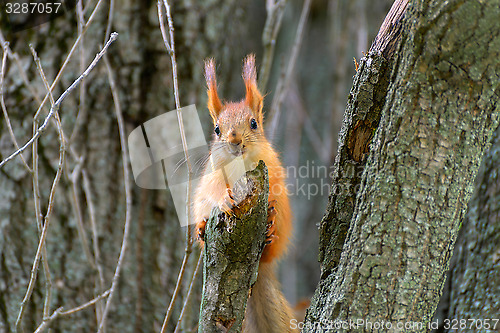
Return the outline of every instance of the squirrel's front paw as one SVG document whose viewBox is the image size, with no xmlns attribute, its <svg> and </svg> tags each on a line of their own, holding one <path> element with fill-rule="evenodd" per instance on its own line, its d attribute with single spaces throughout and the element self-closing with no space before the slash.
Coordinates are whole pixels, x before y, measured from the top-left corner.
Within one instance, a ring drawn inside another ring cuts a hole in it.
<svg viewBox="0 0 500 333">
<path fill-rule="evenodd" d="M 227 192 L 222 198 L 219 202 L 219 209 L 224 213 L 228 215 L 232 214 L 233 213 L 233 209 L 236 207 L 236 203 L 233 197 L 233 194 L 231 189 L 227 187 Z"/>
<path fill-rule="evenodd" d="M 266 242 L 265 243 L 267 247 L 269 245 L 274 241 L 279 237 L 275 234 L 275 220 L 277 213 L 275 206 L 276 202 L 276 200 L 270 200 L 268 206 L 268 212 L 267 210 L 268 216 L 267 223 L 266 238 Z"/>
<path fill-rule="evenodd" d="M 202 242 L 204 241 L 205 231 L 206 224 L 208 220 L 207 218 L 204 218 L 201 222 L 197 223 L 196 228 L 197 235 L 197 239 Z"/>
</svg>

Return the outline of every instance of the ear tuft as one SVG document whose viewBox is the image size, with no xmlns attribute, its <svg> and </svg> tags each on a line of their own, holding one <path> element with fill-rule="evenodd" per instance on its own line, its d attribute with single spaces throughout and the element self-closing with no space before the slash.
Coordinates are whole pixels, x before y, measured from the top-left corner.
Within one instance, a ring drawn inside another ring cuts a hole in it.
<svg viewBox="0 0 500 333">
<path fill-rule="evenodd" d="M 214 123 L 217 121 L 219 114 L 222 108 L 222 104 L 218 96 L 217 89 L 217 85 L 215 67 L 215 62 L 213 58 L 205 60 L 205 77 L 207 85 L 207 91 L 208 99 L 207 106 L 213 119 Z"/>
<path fill-rule="evenodd" d="M 257 87 L 256 75 L 255 56 L 254 54 L 250 54 L 245 58 L 243 67 L 243 71 L 242 75 L 245 85 L 246 89 L 246 93 L 245 102 L 252 110 L 261 124 L 263 119 L 262 113 L 263 103 L 263 98 Z"/>
</svg>

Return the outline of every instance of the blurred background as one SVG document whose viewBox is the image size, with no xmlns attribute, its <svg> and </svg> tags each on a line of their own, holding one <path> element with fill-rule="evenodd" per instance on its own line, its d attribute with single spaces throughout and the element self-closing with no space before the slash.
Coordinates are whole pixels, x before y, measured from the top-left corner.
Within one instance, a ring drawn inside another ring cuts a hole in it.
<svg viewBox="0 0 500 333">
<path fill-rule="evenodd" d="M 266 93 L 264 111 L 268 112 L 280 84 L 285 86 L 278 121 L 268 128 L 269 136 L 288 170 L 294 219 L 293 245 L 279 267 L 285 297 L 302 312 L 319 281 L 318 246 L 318 225 L 324 212 L 331 182 L 329 174 L 337 150 L 337 136 L 355 69 L 353 58 L 360 59 L 368 49 L 392 3 L 388 0 L 311 0 L 301 40 L 296 37 L 304 2 L 296 0 L 278 2 L 284 8 L 269 72 L 269 80 L 262 90 Z M 52 91 L 56 100 L 89 65 L 112 31 L 119 32 L 119 39 L 110 46 L 106 56 L 117 86 L 115 90 L 123 116 L 126 135 L 146 121 L 175 108 L 172 77 L 172 64 L 161 37 L 156 1 L 130 0 L 100 1 L 66 1 L 62 15 L 42 20 L 40 15 L 6 14 L 7 2 L 2 2 L 1 21 L 2 47 L 2 89 L 5 106 L 0 122 L 0 161 L 16 150 L 9 132 L 7 115 L 18 143 L 22 145 L 33 136 L 33 118 L 47 92 L 29 48 L 30 43 L 38 54 L 49 84 L 56 78 L 76 40 L 81 36 Z M 84 81 L 62 103 L 59 112 L 63 130 L 67 139 L 62 175 L 55 192 L 46 242 L 47 260 L 51 275 L 49 314 L 60 307 L 67 309 L 80 305 L 101 294 L 110 287 L 122 243 L 126 211 L 120 139 L 114 101 L 105 64 L 102 59 Z M 241 72 L 242 59 L 249 53 L 256 53 L 258 74 L 267 52 L 262 38 L 272 1 L 228 0 L 170 0 L 174 28 L 180 101 L 181 107 L 196 103 L 208 142 L 213 130 L 207 108 L 203 64 L 206 57 L 216 59 L 220 97 L 226 100 L 240 100 L 244 94 Z M 125 259 L 107 321 L 107 332 L 144 332 L 159 331 L 174 290 L 185 249 L 185 228 L 180 228 L 169 190 L 145 190 L 137 187 L 130 176 L 132 187 L 131 225 Z M 38 141 L 35 155 L 30 147 L 22 154 L 30 168 L 36 154 L 38 161 L 38 183 L 19 157 L 0 168 L 0 332 L 13 332 L 23 297 L 26 293 L 39 238 L 35 203 L 40 201 L 40 212 L 44 217 L 49 207 L 49 194 L 59 165 L 60 149 L 56 122 L 52 120 Z M 51 324 L 53 332 L 96 332 L 103 301 L 89 308 L 61 318 Z M 47 289 L 44 271 L 40 270 L 22 321 L 26 331 L 34 331 L 42 322 Z M 199 249 L 195 245 L 187 266 L 183 284 L 166 331 L 174 331 L 199 255 Z M 196 331 L 202 276 L 198 274 L 190 303 L 180 325 L 184 332 Z M 293 47 L 296 42 L 300 43 L 293 70 L 284 83 Z M 48 101 L 40 111 L 39 124 L 44 120 L 51 107 Z M 39 188 L 39 200 L 33 194 Z"/>
</svg>

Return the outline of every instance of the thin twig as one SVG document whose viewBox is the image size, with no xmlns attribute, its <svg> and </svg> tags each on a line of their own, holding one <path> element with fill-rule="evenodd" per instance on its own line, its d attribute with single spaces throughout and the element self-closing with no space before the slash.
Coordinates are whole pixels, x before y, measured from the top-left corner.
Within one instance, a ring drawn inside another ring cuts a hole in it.
<svg viewBox="0 0 500 333">
<path fill-rule="evenodd" d="M 136 280 L 135 280 L 137 288 L 136 294 L 135 311 L 135 322 L 133 331 L 140 332 L 144 324 L 143 322 L 144 296 L 144 258 L 143 243 L 145 239 L 144 234 L 144 223 L 146 211 L 148 209 L 148 198 L 146 189 L 142 188 L 140 192 L 139 209 L 136 226 L 135 251 L 136 265 L 137 269 L 136 274 Z"/>
<path fill-rule="evenodd" d="M 42 244 L 42 253 L 43 267 L 46 283 L 46 291 L 44 303 L 43 318 L 49 316 L 52 291 L 52 281 L 50 271 L 48 256 L 46 248 L 46 244 Z M 60 157 L 58 170 L 59 174 L 63 172 L 62 168 L 64 164 L 65 156 L 65 141 L 62 127 L 58 112 L 55 112 L 55 117 L 60 143 Z M 49 94 L 51 105 L 53 106 L 55 102 L 52 94 L 50 91 L 50 86 L 47 80 L 42 67 L 41 62 L 33 46 L 29 45 L 36 65 L 43 83 Z M 43 230 L 41 224 L 38 224 L 39 230 Z M 41 219 L 37 218 L 37 222 L 40 223 Z M 36 156 L 38 151 L 33 151 Z M 37 189 L 38 195 L 39 193 L 39 189 Z M 35 118 L 34 122 L 37 122 Z M 38 178 L 37 181 L 37 186 L 38 185 Z"/>
<path fill-rule="evenodd" d="M 173 20 L 172 19 L 169 4 L 167 0 L 163 0 L 163 4 L 166 12 L 169 29 L 169 38 L 167 36 L 164 24 L 163 11 L 161 7 L 161 0 L 158 0 L 157 3 L 160 28 L 165 46 L 170 56 L 172 64 L 172 71 L 174 87 L 174 96 L 181 137 L 182 145 L 188 170 L 188 180 L 187 193 L 186 212 L 187 220 L 185 253 L 174 291 L 162 325 L 161 332 L 164 333 L 166 329 L 169 320 L 172 314 L 173 310 L 183 279 L 189 257 L 192 251 L 192 240 L 190 223 L 191 221 L 191 190 L 192 168 L 189 157 L 186 137 L 183 122 L 182 114 L 180 108 L 177 74 L 177 67 L 175 49 Z"/>
<path fill-rule="evenodd" d="M 289 84 L 291 79 L 302 41 L 310 7 L 311 0 L 305 0 L 303 6 L 297 29 L 295 38 L 285 75 L 277 84 L 276 94 L 273 100 L 269 116 L 269 137 L 273 137 L 279 122 L 280 111 L 281 105 L 288 90 Z"/>
<path fill-rule="evenodd" d="M 25 70 L 20 60 L 19 55 L 11 50 L 7 45 L 6 47 L 9 58 L 14 61 L 17 67 L 25 85 L 37 103 L 41 105 L 42 101 L 34 86 L 31 83 L 28 78 Z M 73 147 L 68 143 L 70 143 L 67 137 L 65 135 L 65 141 L 67 145 L 66 147 L 70 154 L 78 164 L 81 158 L 76 152 Z M 33 127 L 34 125 L 33 136 L 38 128 L 38 123 L 37 119 L 39 115 L 35 113 Z M 0 29 L 0 43 L 5 43 L 5 40 Z M 39 110 L 43 109 L 40 106 L 38 109 Z M 36 144 L 36 140 L 33 143 L 34 146 Z"/>
<path fill-rule="evenodd" d="M 96 56 L 85 72 L 80 75 L 61 95 L 51 108 L 49 112 L 42 125 L 40 126 L 35 134 L 24 146 L 17 150 L 8 157 L 1 162 L 0 163 L 0 168 L 16 156 L 21 153 L 35 141 L 43 132 L 46 128 L 49 121 L 55 112 L 58 112 L 59 107 L 61 103 L 68 94 L 79 85 L 81 81 L 85 79 L 90 72 L 97 64 L 101 58 L 106 52 L 110 44 L 116 40 L 119 34 L 115 32 L 111 34 L 111 35 L 108 41 L 100 52 Z"/>
<path fill-rule="evenodd" d="M 52 322 L 58 317 L 59 317 L 63 309 L 63 307 L 60 307 L 54 311 L 49 317 L 44 318 L 43 322 L 42 323 L 35 331 L 35 333 L 40 333 L 42 332 L 49 327 Z"/>
<path fill-rule="evenodd" d="M 114 0 L 110 0 L 109 6 L 108 19 L 104 37 L 104 39 L 103 43 L 107 42 L 106 41 L 107 36 L 111 33 L 113 17 L 114 7 Z"/>
<path fill-rule="evenodd" d="M 189 256 L 185 254 L 183 258 L 183 259 L 179 273 L 174 291 L 172 295 L 172 297 L 162 326 L 161 333 L 165 333 L 166 331 L 167 326 L 168 322 L 169 321 L 172 314 L 174 305 L 180 290 L 186 269 L 186 267 L 188 262 L 188 258 Z"/>
<path fill-rule="evenodd" d="M 313 149 L 321 160 L 325 165 L 329 163 L 328 156 L 323 150 L 324 144 L 322 139 L 315 128 L 313 122 L 310 117 L 302 99 L 299 93 L 300 92 L 295 81 L 292 86 L 293 91 L 288 102 L 291 103 L 288 105 L 293 105 L 298 114 L 294 115 L 296 117 L 301 120 L 304 131 L 310 142 L 314 142 Z"/>
<path fill-rule="evenodd" d="M 160 0 L 158 0 L 158 11 L 160 26 L 164 43 L 171 58 L 172 66 L 172 71 L 174 90 L 174 96 L 180 130 L 182 146 L 184 151 L 186 163 L 188 168 L 189 174 L 191 174 L 192 170 L 188 152 L 187 139 L 186 141 L 184 126 L 182 117 L 182 113 L 180 111 L 180 106 L 178 85 L 177 72 L 177 67 L 175 50 L 174 35 L 174 31 L 173 22 L 170 11 L 170 7 L 167 0 L 163 0 L 164 5 L 166 10 L 167 18 L 169 29 L 169 33 L 170 43 L 167 38 L 163 21 L 163 12 L 161 8 L 161 4 Z"/>
<path fill-rule="evenodd" d="M 52 92 L 62 75 L 70 59 L 76 48 L 95 16 L 99 7 L 103 0 L 99 0 L 89 18 L 81 34 L 77 38 L 61 67 L 52 84 L 50 88 L 50 92 Z M 11 159 L 13 158 L 26 149 L 29 145 L 33 143 L 34 139 L 32 138 L 19 150 L 18 150 L 6 159 L 0 163 L 0 168 Z M 35 114 L 34 118 L 37 119 L 38 116 L 49 97 L 49 93 L 47 93 L 41 103 L 38 109 Z M 43 129 L 44 129 L 48 122 L 52 116 L 52 113 L 49 112 L 49 114 L 42 125 Z M 36 131 L 38 136 L 41 134 L 40 131 Z"/>
<path fill-rule="evenodd" d="M 32 158 L 33 168 L 32 172 L 35 213 L 38 229 L 41 234 L 42 222 L 43 216 L 41 212 L 38 173 L 38 140 L 35 140 L 32 145 Z M 5 49 L 10 58 L 13 59 L 27 88 L 30 92 L 37 103 L 41 104 L 41 100 L 31 83 L 28 79 L 24 69 L 20 61 L 18 54 L 13 52 L 8 46 L 8 42 L 4 42 Z M 82 219 L 78 201 L 73 202 L 78 225 L 79 235 L 83 235 L 83 239 L 85 238 L 85 233 L 82 234 L 81 227 L 82 223 Z M 74 180 L 74 176 L 76 171 L 81 169 L 81 158 L 79 158 L 73 148 L 69 147 L 70 152 L 77 162 L 75 169 L 71 174 L 73 175 L 70 179 Z M 35 117 L 33 124 L 33 136 L 35 134 L 39 124 L 37 119 Z M 76 188 L 76 184 L 73 184 L 73 195 L 77 196 Z M 90 252 L 84 247 L 84 251 L 88 259 Z M 47 256 L 43 252 L 42 257 L 45 263 Z M 4 41 L 3 36 L 0 31 L 0 41 Z M 68 143 L 66 136 L 64 141 Z M 94 267 L 92 261 L 90 266 Z M 83 73 L 84 68 L 82 70 Z"/>
<path fill-rule="evenodd" d="M 83 187 L 86 199 L 88 210 L 92 233 L 92 237 L 95 265 L 97 269 L 99 277 L 97 284 L 100 293 L 104 288 L 104 275 L 102 266 L 101 261 L 99 245 L 99 235 L 97 229 L 97 225 L 95 217 L 95 212 L 92 192 L 89 179 L 85 169 L 82 169 Z M 103 310 L 104 312 L 104 305 L 100 300 L 96 305 L 96 310 L 97 324 L 101 321 Z"/>
<path fill-rule="evenodd" d="M 40 207 L 40 196 L 38 176 L 38 139 L 33 142 L 33 187 L 36 219 L 40 234 L 42 230 L 42 220 L 43 216 Z M 48 268 L 48 258 L 45 243 L 42 250 L 42 260 L 46 278 L 46 286 L 47 292 L 44 307 L 44 319 L 48 316 L 49 307 L 51 295 L 51 283 L 50 272 Z M 36 91 L 29 81 L 17 54 L 15 53 L 6 45 L 6 50 L 10 58 L 13 59 L 21 75 L 26 86 L 38 103 L 42 103 Z M 82 230 L 82 223 L 81 214 L 77 213 L 79 208 L 78 201 L 76 201 L 75 212 L 79 228 L 79 234 L 82 240 L 82 244 L 87 258 L 91 258 L 85 238 L 85 234 Z M 90 261 L 92 267 L 97 267 L 99 274 L 99 286 L 98 290 L 103 291 L 104 280 L 101 265 L 96 263 L 100 262 L 98 256 L 95 263 Z M 77 162 L 75 169 L 72 174 L 74 176 L 81 168 L 81 163 L 82 159 L 78 156 L 72 147 L 69 147 L 69 151 Z M 33 128 L 33 135 L 35 135 L 38 125 L 37 117 L 34 117 Z M 64 136 L 60 124 L 60 120 L 57 119 L 56 126 L 59 132 Z M 73 184 L 73 193 L 77 194 L 75 181 Z M 99 311 L 102 307 L 98 305 L 97 313 L 99 318 Z M 4 41 L 3 36 L 0 31 L 0 40 Z M 53 97 L 49 95 L 53 104 L 54 104 Z M 94 214 L 90 214 L 92 222 Z M 47 87 L 46 79 L 44 82 Z M 86 68 L 82 67 L 82 71 Z M 89 207 L 93 207 L 90 203 Z M 38 67 L 41 67 L 38 62 Z M 73 181 L 76 178 L 72 177 Z M 63 139 L 67 142 L 66 138 Z"/>
<path fill-rule="evenodd" d="M 50 222 L 50 218 L 52 214 L 54 205 L 55 192 L 61 176 L 63 168 L 65 153 L 64 142 L 64 138 L 61 136 L 60 154 L 58 167 L 55 178 L 54 178 L 49 196 L 48 208 L 44 220 L 44 222 L 40 237 L 39 243 L 33 264 L 31 271 L 31 275 L 26 294 L 21 304 L 21 306 L 16 323 L 16 331 L 21 332 L 21 323 L 23 315 L 24 315 L 25 307 L 30 298 L 33 291 L 39 264 L 43 251 L 44 253 L 45 241 L 47 236 L 47 232 Z M 49 293 L 46 297 L 46 301 L 44 307 L 44 312 L 46 312 L 50 296 Z M 47 282 L 50 278 L 47 274 Z M 58 114 L 55 118 L 59 119 Z M 50 284 L 48 287 L 50 292 Z M 46 273 L 48 273 L 47 269 Z"/>
<path fill-rule="evenodd" d="M 65 142 L 61 127 L 60 120 L 58 114 L 58 110 L 61 103 L 64 99 L 88 74 L 96 65 L 99 60 L 105 53 L 110 44 L 117 38 L 118 34 L 113 33 L 105 46 L 81 76 L 70 85 L 52 105 L 50 110 L 42 125 L 37 130 L 31 139 L 21 148 L 0 163 L 0 167 L 6 163 L 24 150 L 40 136 L 47 126 L 51 117 L 55 114 L 56 121 L 58 125 L 61 143 L 60 150 L 60 156 L 58 168 L 52 186 L 49 197 L 49 203 L 42 230 L 39 243 L 31 271 L 31 275 L 26 294 L 22 302 L 16 323 L 16 331 L 21 332 L 20 327 L 26 304 L 29 300 L 33 291 L 37 273 L 46 237 L 51 215 L 53 210 L 55 192 L 62 173 L 64 161 Z M 53 102 L 50 86 L 47 94 Z"/>
<path fill-rule="evenodd" d="M 163 11 L 161 7 L 161 0 L 158 0 L 157 3 L 159 20 L 160 28 L 165 47 L 166 47 L 167 51 L 169 55 L 173 53 L 172 47 L 171 46 L 168 40 L 169 40 L 166 31 L 164 24 L 164 20 Z"/>
<path fill-rule="evenodd" d="M 46 318 L 42 324 L 36 329 L 35 333 L 40 333 L 50 326 L 51 322 L 60 317 L 68 316 L 75 313 L 83 310 L 95 304 L 108 296 L 111 290 L 107 290 L 102 294 L 87 302 L 77 307 L 70 309 L 66 311 L 63 311 L 63 306 L 55 310 L 50 317 Z"/>
<path fill-rule="evenodd" d="M 27 88 L 38 104 L 40 104 L 41 100 L 35 90 L 35 89 L 28 79 L 26 72 L 20 60 L 19 55 L 11 50 L 2 33 L 0 29 L 0 42 L 3 46 L 4 45 L 10 59 L 13 60 L 20 73 L 21 77 Z"/>
<path fill-rule="evenodd" d="M 181 311 L 174 333 L 180 332 L 182 319 L 183 319 L 192 291 L 194 285 L 198 274 L 200 265 L 203 260 L 202 261 L 203 256 L 203 252 L 200 252 L 199 258 L 194 272 L 193 273 L 187 294 L 186 293 L 184 304 Z"/>
<path fill-rule="evenodd" d="M 105 282 L 103 269 L 101 264 L 98 233 L 97 228 L 97 224 L 95 220 L 95 215 L 92 200 L 92 194 L 90 186 L 90 182 L 85 171 L 83 174 L 84 182 L 85 193 L 87 197 L 90 217 L 93 241 L 95 261 L 95 265 L 97 269 L 99 277 L 98 281 L 96 281 L 97 289 L 100 291 L 103 291 Z M 107 24 L 104 37 L 104 44 L 107 37 L 111 32 L 113 19 L 114 5 L 114 0 L 110 0 L 109 4 L 109 8 Z M 96 313 L 97 323 L 100 323 L 102 321 L 105 305 L 103 302 L 99 301 L 96 306 Z M 106 331 L 103 329 L 103 333 Z"/>
<path fill-rule="evenodd" d="M 6 68 L 6 61 L 8 53 L 7 49 L 8 47 L 8 42 L 4 42 L 2 45 L 3 51 L 2 62 L 0 72 L 0 102 L 7 126 L 11 139 L 17 151 L 19 148 L 15 135 L 13 131 L 9 116 L 7 110 L 4 99 L 4 79 Z M 25 166 L 29 173 L 32 173 L 32 169 L 28 165 L 23 155 L 21 153 L 20 157 L 24 166 Z"/>
<path fill-rule="evenodd" d="M 91 267 L 96 269 L 94 259 L 91 253 L 83 223 L 83 219 L 80 205 L 80 201 L 78 191 L 78 181 L 83 164 L 83 159 L 79 156 L 74 156 L 76 165 L 72 172 L 68 173 L 72 191 L 72 205 L 76 220 L 78 235 L 86 258 Z M 79 94 L 79 102 L 77 114 L 73 130 L 68 141 L 70 145 L 77 133 L 86 112 L 85 104 L 86 88 L 86 83 L 84 79 L 80 85 Z M 79 0 L 77 4 L 77 10 L 76 10 L 78 26 L 78 35 L 82 33 L 85 24 L 82 0 Z M 82 37 L 82 44 L 80 44 L 79 63 L 81 73 L 85 70 L 85 50 Z"/>
<path fill-rule="evenodd" d="M 71 197 L 73 209 L 76 219 L 77 228 L 78 234 L 86 259 L 90 266 L 94 269 L 96 268 L 95 264 L 95 260 L 92 255 L 90 249 L 88 242 L 87 235 L 84 226 L 82 213 L 80 205 L 80 201 L 78 181 L 82 169 L 83 159 L 80 159 L 77 163 L 71 174 L 69 174 L 69 180 L 71 183 Z"/>
<path fill-rule="evenodd" d="M 84 28 L 75 41 L 67 56 L 55 78 L 50 88 L 51 93 L 52 92 L 62 75 L 66 67 L 69 62 L 71 57 L 79 44 L 91 23 L 96 15 L 98 9 L 103 0 L 99 0 L 93 10 L 90 16 L 88 21 L 86 23 Z M 41 103 L 39 108 L 35 114 L 35 120 L 48 98 L 48 94 L 47 93 Z"/>
<path fill-rule="evenodd" d="M 43 229 L 43 215 L 41 211 L 39 179 L 38 158 L 39 160 L 38 151 L 38 139 L 33 142 L 32 149 L 32 165 L 33 173 L 32 177 L 33 191 L 34 203 L 36 223 L 40 237 Z M 32 127 L 33 135 L 35 134 L 39 124 L 38 120 L 34 119 Z M 45 251 L 43 252 L 44 258 L 47 258 Z M 43 250 L 46 248 L 44 244 Z"/>
<path fill-rule="evenodd" d="M 7 49 L 8 55 L 15 63 L 19 71 L 25 85 L 37 103 L 41 105 L 42 101 L 34 86 L 30 82 L 24 69 L 23 65 L 20 60 L 19 55 L 11 50 L 7 44 Z M 74 161 L 79 161 L 80 157 L 69 143 L 68 139 L 65 135 L 65 141 L 67 145 L 67 150 L 69 151 L 71 156 L 76 160 Z M 33 125 L 34 127 L 33 132 L 33 136 L 38 128 L 38 121 L 37 123 L 38 114 L 36 113 L 34 117 L 34 121 Z M 0 29 L 0 43 L 5 43 L 5 40 Z M 39 110 L 43 109 L 40 106 L 38 109 Z M 36 142 L 36 139 L 33 143 L 33 146 Z"/>
<path fill-rule="evenodd" d="M 106 56 L 105 55 L 104 60 L 106 66 L 115 108 L 115 112 L 117 119 L 120 140 L 124 179 L 126 205 L 125 218 L 125 222 L 123 238 L 119 256 L 117 264 L 113 278 L 109 296 L 106 302 L 99 326 L 98 333 L 102 332 L 104 329 L 107 315 L 117 286 L 124 260 L 128 242 L 128 237 L 130 232 L 132 203 L 132 198 L 128 160 L 127 138 L 125 132 L 123 117 L 119 100 L 119 96 L 117 91 L 111 66 Z"/>
<path fill-rule="evenodd" d="M 268 81 L 274 56 L 277 36 L 280 29 L 287 0 L 279 0 L 275 2 L 274 0 L 266 0 L 266 6 L 267 16 L 262 38 L 264 49 L 264 53 L 260 72 L 259 73 L 259 87 L 260 91 L 266 91 Z"/>
<path fill-rule="evenodd" d="M 79 94 L 79 101 L 75 123 L 71 132 L 69 142 L 72 143 L 77 136 L 82 123 L 85 118 L 86 114 L 85 102 L 86 92 L 86 86 L 85 81 L 80 85 Z M 83 0 L 78 0 L 76 7 L 76 10 L 78 35 L 81 35 L 85 24 L 83 9 Z M 85 52 L 84 37 L 82 37 L 82 41 L 79 47 L 79 67 L 80 72 L 83 72 L 85 68 Z"/>
<path fill-rule="evenodd" d="M 191 191 L 192 167 L 189 156 L 187 142 L 183 121 L 183 117 L 180 108 L 177 68 L 175 47 L 174 38 L 174 28 L 169 5 L 167 0 L 163 0 L 166 11 L 167 19 L 169 28 L 170 44 L 170 54 L 172 66 L 172 71 L 174 91 L 174 96 L 181 138 L 181 141 L 185 157 L 186 164 L 188 169 L 188 178 L 187 201 L 186 205 L 187 227 L 187 245 L 190 249 L 192 241 L 190 230 L 191 230 L 189 226 L 191 221 L 190 215 Z M 160 26 L 164 29 L 163 25 L 162 10 L 158 8 L 160 22 Z M 164 42 L 167 46 L 168 41 L 164 39 Z M 160 8 L 160 1 L 158 0 L 158 4 Z M 163 31 L 161 35 L 165 38 Z"/>
<path fill-rule="evenodd" d="M 111 290 L 107 290 L 107 291 L 84 304 L 69 310 L 61 312 L 60 315 L 63 316 L 69 315 L 85 309 L 85 308 L 89 307 L 103 299 L 109 296 L 111 292 Z"/>
</svg>

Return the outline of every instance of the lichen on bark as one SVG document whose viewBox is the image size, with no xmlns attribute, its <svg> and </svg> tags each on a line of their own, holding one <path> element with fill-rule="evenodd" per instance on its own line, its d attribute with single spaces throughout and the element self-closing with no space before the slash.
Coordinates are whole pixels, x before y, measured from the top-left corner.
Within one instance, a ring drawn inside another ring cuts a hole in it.
<svg viewBox="0 0 500 333">
<path fill-rule="evenodd" d="M 269 185 L 267 170 L 264 162 L 260 161 L 259 165 L 253 170 L 246 173 L 235 185 L 233 189 L 233 199 L 238 203 L 229 213 L 223 212 L 217 207 L 213 210 L 210 218 L 206 225 L 205 234 L 203 277 L 203 292 L 200 313 L 199 332 L 240 332 L 250 289 L 257 279 L 257 271 L 261 254 L 264 247 L 267 227 L 267 216 Z"/>
<path fill-rule="evenodd" d="M 353 207 L 353 215 L 337 268 L 334 272 L 323 276 L 308 314 L 305 332 L 313 332 L 315 323 L 363 319 L 367 323 L 419 323 L 411 331 L 426 331 L 438 302 L 456 237 L 472 191 L 472 185 L 488 142 L 499 121 L 499 88 L 500 66 L 497 60 L 500 54 L 500 7 L 498 1 L 481 2 L 449 1 L 422 1 L 412 3 L 407 12 L 401 39 L 402 45 L 397 52 L 380 122 L 371 143 L 369 155 L 361 181 L 361 187 Z M 373 331 L 365 325 L 357 331 Z"/>
</svg>

